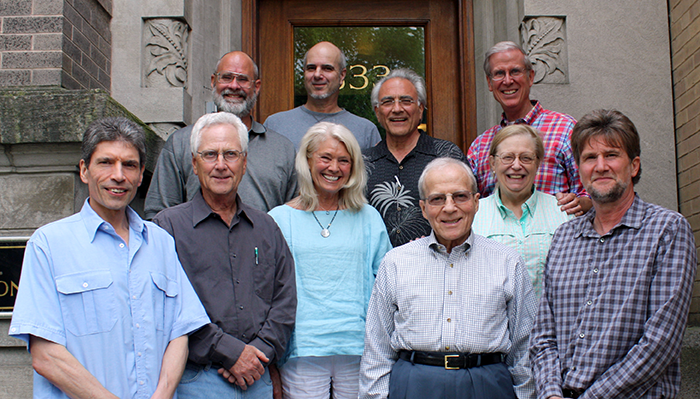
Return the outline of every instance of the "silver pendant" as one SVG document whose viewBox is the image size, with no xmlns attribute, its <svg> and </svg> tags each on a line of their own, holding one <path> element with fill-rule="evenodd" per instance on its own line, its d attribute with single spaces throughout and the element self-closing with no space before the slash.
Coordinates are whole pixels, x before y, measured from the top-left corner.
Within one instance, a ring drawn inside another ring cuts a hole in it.
<svg viewBox="0 0 700 399">
<path fill-rule="evenodd" d="M 322 229 L 321 233 L 320 233 L 322 237 L 326 238 L 330 236 L 330 232 L 327 228 L 323 228 L 325 229 Z"/>
</svg>

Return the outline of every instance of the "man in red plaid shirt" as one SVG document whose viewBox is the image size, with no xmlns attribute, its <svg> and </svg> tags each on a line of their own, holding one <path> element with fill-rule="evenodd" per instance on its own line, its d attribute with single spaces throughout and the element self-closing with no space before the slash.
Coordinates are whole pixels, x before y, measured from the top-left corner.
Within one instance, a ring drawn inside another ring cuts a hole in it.
<svg viewBox="0 0 700 399">
<path fill-rule="evenodd" d="M 467 157 L 477 179 L 481 196 L 486 197 L 495 190 L 496 177 L 491 171 L 488 159 L 490 145 L 496 133 L 506 126 L 512 124 L 524 123 L 532 126 L 541 132 L 545 148 L 545 156 L 536 176 L 535 185 L 538 190 L 556 196 L 563 210 L 570 214 L 582 215 L 591 208 L 591 201 L 581 183 L 577 166 L 574 160 L 570 144 L 571 132 L 576 122 L 574 118 L 568 115 L 544 109 L 537 100 L 530 100 L 529 96 L 535 73 L 527 56 L 521 47 L 512 42 L 500 42 L 487 51 L 484 65 L 489 89 L 503 108 L 502 121 L 476 138 L 469 148 Z"/>
</svg>

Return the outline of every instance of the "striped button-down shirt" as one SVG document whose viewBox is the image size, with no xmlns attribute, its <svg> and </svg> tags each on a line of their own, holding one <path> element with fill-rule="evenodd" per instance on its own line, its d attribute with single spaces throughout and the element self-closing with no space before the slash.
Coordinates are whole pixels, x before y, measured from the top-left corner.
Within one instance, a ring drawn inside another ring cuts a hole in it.
<svg viewBox="0 0 700 399">
<path fill-rule="evenodd" d="M 562 389 L 586 391 L 580 398 L 676 398 L 680 385 L 680 348 L 687 318 L 697 264 L 694 239 L 690 225 L 680 214 L 645 202 L 637 196 L 618 225 L 602 236 L 594 230 L 595 209 L 561 226 L 554 236 L 545 270 L 545 287 L 531 338 L 530 354 L 539 399 L 561 394 Z"/>
<path fill-rule="evenodd" d="M 489 163 L 489 149 L 495 134 L 507 125 L 523 123 L 531 126 L 541 132 L 545 151 L 545 155 L 538 170 L 535 185 L 542 192 L 553 195 L 562 192 L 571 192 L 581 196 L 586 194 L 580 180 L 578 168 L 574 159 L 570 143 L 571 132 L 576 122 L 574 118 L 568 115 L 544 109 L 538 101 L 533 101 L 533 108 L 524 118 L 509 122 L 503 114 L 501 123 L 486 131 L 475 139 L 470 146 L 467 155 L 469 163 L 477 179 L 479 190 L 483 198 L 489 196 L 495 190 L 496 178 L 491 171 Z"/>
<path fill-rule="evenodd" d="M 432 232 L 431 235 L 396 248 L 387 253 L 380 267 L 370 302 L 366 326 L 365 345 L 360 374 L 360 398 L 386 398 L 388 393 L 389 375 L 400 350 L 410 350 L 459 353 L 507 353 L 506 362 L 513 378 L 515 391 L 519 399 L 534 397 L 534 388 L 527 356 L 527 343 L 536 307 L 536 302 L 525 266 L 519 255 L 513 249 L 472 233 L 466 242 L 447 253 L 445 247 L 439 244 Z"/>
</svg>

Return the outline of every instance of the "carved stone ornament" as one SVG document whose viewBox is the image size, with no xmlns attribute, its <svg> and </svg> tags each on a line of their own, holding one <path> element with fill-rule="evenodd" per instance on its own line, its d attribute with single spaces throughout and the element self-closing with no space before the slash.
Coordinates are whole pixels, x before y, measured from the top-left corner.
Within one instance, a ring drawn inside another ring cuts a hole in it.
<svg viewBox="0 0 700 399">
<path fill-rule="evenodd" d="M 186 23 L 179 20 L 166 18 L 144 20 L 144 38 L 145 48 L 144 55 L 145 87 L 186 87 L 188 70 L 187 53 L 189 34 L 189 27 Z"/>
<path fill-rule="evenodd" d="M 520 25 L 521 41 L 525 50 L 533 64 L 535 74 L 534 83 L 568 83 L 567 43 L 565 33 L 565 17 L 547 16 L 536 16 L 534 17 L 526 17 Z"/>
</svg>

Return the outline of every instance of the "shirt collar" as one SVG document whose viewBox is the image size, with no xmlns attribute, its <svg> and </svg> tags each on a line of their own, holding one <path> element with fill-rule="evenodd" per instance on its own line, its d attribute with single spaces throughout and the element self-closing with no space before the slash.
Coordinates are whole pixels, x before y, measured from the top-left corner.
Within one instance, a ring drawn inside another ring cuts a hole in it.
<svg viewBox="0 0 700 399">
<path fill-rule="evenodd" d="M 534 216 L 537 207 L 538 201 L 538 195 L 533 185 L 531 196 L 525 202 L 522 206 L 523 212 L 523 216 L 528 214 Z M 500 213 L 502 218 L 504 218 L 508 215 L 512 215 L 514 213 L 504 205 L 500 197 L 500 189 L 497 185 L 493 194 L 495 199 L 497 208 Z"/>
<path fill-rule="evenodd" d="M 200 188 L 191 201 L 192 205 L 192 222 L 194 228 L 200 223 L 209 217 L 220 218 L 211 208 L 204 199 Z M 254 225 L 252 218 L 246 213 L 247 207 L 240 199 L 239 195 L 236 195 L 236 215 L 234 218 L 234 222 L 230 225 L 233 226 L 236 219 L 246 219 L 252 225 Z"/>
<path fill-rule="evenodd" d="M 612 235 L 615 230 L 622 226 L 638 230 L 642 227 L 645 215 L 645 207 L 643 202 L 635 191 L 635 197 L 633 203 L 627 210 L 618 224 L 613 227 L 606 235 Z M 581 236 L 597 238 L 600 237 L 594 227 L 594 221 L 596 213 L 595 206 L 591 210 L 581 217 L 584 221 L 580 225 L 579 229 L 576 233 L 576 237 Z"/>
<path fill-rule="evenodd" d="M 471 231 L 468 237 L 465 242 L 452 248 L 452 253 L 458 252 L 462 252 L 466 255 L 469 251 L 469 249 L 473 246 L 475 234 Z M 433 252 L 438 252 L 447 254 L 444 245 L 440 244 L 437 240 L 434 231 L 431 231 L 431 235 L 426 238 L 428 239 L 427 243 L 429 248 L 433 250 Z"/>
<path fill-rule="evenodd" d="M 535 100 L 530 100 L 533 107 L 524 118 L 521 118 L 514 121 L 508 121 L 506 117 L 505 112 L 502 113 L 502 118 L 500 123 L 501 127 L 505 127 L 509 125 L 518 124 L 523 124 L 532 125 L 535 120 L 538 116 L 543 110 L 542 106 L 540 105 L 539 101 Z"/>
<path fill-rule="evenodd" d="M 91 242 L 93 242 L 100 227 L 104 225 L 110 226 L 113 231 L 113 226 L 100 217 L 90 205 L 89 202 L 89 198 L 87 198 L 80 212 L 81 217 L 90 236 Z M 130 229 L 135 231 L 143 236 L 144 241 L 148 242 L 148 228 L 141 218 L 131 207 L 127 206 L 125 210 Z"/>
<path fill-rule="evenodd" d="M 434 145 L 433 145 L 430 137 L 426 133 L 419 129 L 419 137 L 415 147 L 407 154 L 404 160 L 410 157 L 414 152 L 418 152 L 430 155 L 437 156 Z M 370 163 L 382 158 L 387 158 L 391 153 L 388 148 L 386 139 L 380 142 L 374 147 L 376 151 L 368 150 L 366 154 L 366 158 Z"/>
<path fill-rule="evenodd" d="M 252 122 L 251 127 L 249 130 L 249 136 L 252 134 L 261 135 L 265 134 L 267 130 L 263 125 L 253 119 Z"/>
</svg>

